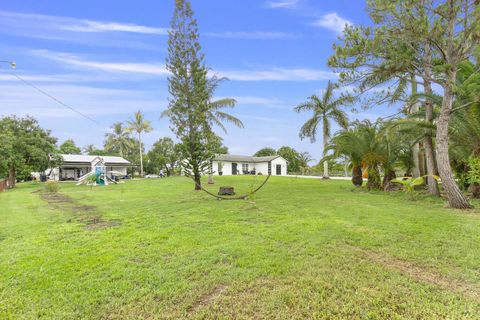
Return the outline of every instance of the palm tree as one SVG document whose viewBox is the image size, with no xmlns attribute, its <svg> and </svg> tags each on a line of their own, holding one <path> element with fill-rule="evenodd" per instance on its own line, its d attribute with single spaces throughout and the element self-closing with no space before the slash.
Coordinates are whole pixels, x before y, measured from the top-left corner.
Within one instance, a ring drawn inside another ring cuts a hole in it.
<svg viewBox="0 0 480 320">
<path fill-rule="evenodd" d="M 298 160 L 300 164 L 301 172 L 302 170 L 302 175 L 305 175 L 305 171 L 308 167 L 308 163 L 314 160 L 310 154 L 309 152 L 302 152 L 298 154 Z"/>
<path fill-rule="evenodd" d="M 352 183 L 359 188 L 363 183 L 363 174 L 362 169 L 363 165 L 362 161 L 364 152 L 364 148 L 358 130 L 354 125 L 348 128 L 336 133 L 331 140 L 325 151 L 333 150 L 333 154 L 325 157 L 321 161 L 325 161 L 329 159 L 335 159 L 341 157 L 348 159 L 352 172 Z"/>
<path fill-rule="evenodd" d="M 213 96 L 216 90 L 221 82 L 227 80 L 227 78 L 218 78 L 214 76 L 207 82 L 207 90 L 209 98 L 208 110 L 206 114 L 206 119 L 210 125 L 215 125 L 221 128 L 223 132 L 227 133 L 224 123 L 228 122 L 240 128 L 244 128 L 243 122 L 236 117 L 221 110 L 225 108 L 233 108 L 236 104 L 236 100 L 232 98 L 223 98 L 216 100 L 212 101 Z M 209 169 L 209 178 L 208 183 L 213 185 L 213 174 L 211 166 Z M 171 109 L 167 109 L 161 113 L 161 117 L 167 117 L 171 114 Z M 212 135 L 211 144 L 215 144 L 218 138 L 216 135 Z"/>
<path fill-rule="evenodd" d="M 93 153 L 96 149 L 95 145 L 91 144 L 87 145 L 83 148 L 83 153 L 89 155 Z"/>
<path fill-rule="evenodd" d="M 117 122 L 111 126 L 112 132 L 105 135 L 106 140 L 105 141 L 105 149 L 111 152 L 118 152 L 122 158 L 127 155 L 129 149 L 132 148 L 132 140 L 129 129 L 125 127 L 123 123 Z"/>
<path fill-rule="evenodd" d="M 323 134 L 323 156 L 326 157 L 327 153 L 327 147 L 329 142 L 331 130 L 331 119 L 343 128 L 348 127 L 348 118 L 345 112 L 339 109 L 339 107 L 351 99 L 349 97 L 345 96 L 335 99 L 333 95 L 334 85 L 329 81 L 326 89 L 322 97 L 314 95 L 308 98 L 308 101 L 301 104 L 293 109 L 298 113 L 305 111 L 312 111 L 313 115 L 302 127 L 300 130 L 300 138 L 303 139 L 309 137 L 312 143 L 316 141 L 317 131 L 320 124 L 322 126 Z M 323 179 L 329 179 L 328 166 L 328 161 L 324 160 L 324 166 Z"/>
<path fill-rule="evenodd" d="M 213 101 L 209 100 L 209 107 L 206 116 L 207 121 L 211 124 L 216 125 L 222 129 L 226 134 L 227 132 L 225 125 L 224 127 L 224 122 L 228 122 L 240 128 L 244 127 L 243 123 L 239 118 L 220 110 L 226 108 L 233 108 L 236 104 L 236 100 L 232 98 L 223 98 Z M 215 91 L 218 87 L 220 83 L 227 78 L 222 78 L 212 77 L 209 81 L 207 85 L 207 89 L 210 99 L 212 99 Z M 161 117 L 167 117 L 171 114 L 171 109 L 167 109 L 162 112 Z"/>
<path fill-rule="evenodd" d="M 208 110 L 207 118 L 210 122 L 219 127 L 226 133 L 228 133 L 223 123 L 226 122 L 231 123 L 236 126 L 240 128 L 244 128 L 243 122 L 238 118 L 223 111 L 220 110 L 228 107 L 229 108 L 233 108 L 236 104 L 236 100 L 232 98 L 222 98 L 217 100 L 209 102 L 209 112 Z M 208 86 L 207 88 L 210 98 L 212 98 L 214 94 L 220 83 L 228 79 L 225 78 L 220 78 L 214 77 L 208 82 Z"/>
<path fill-rule="evenodd" d="M 143 157 L 142 150 L 143 146 L 142 145 L 141 134 L 150 132 L 154 129 L 151 126 L 151 125 L 150 121 L 144 119 L 144 116 L 140 109 L 139 111 L 135 112 L 134 117 L 134 119 L 132 120 L 127 121 L 128 126 L 128 130 L 132 132 L 136 132 L 138 135 L 139 148 L 140 160 L 140 174 L 143 178 Z"/>
</svg>

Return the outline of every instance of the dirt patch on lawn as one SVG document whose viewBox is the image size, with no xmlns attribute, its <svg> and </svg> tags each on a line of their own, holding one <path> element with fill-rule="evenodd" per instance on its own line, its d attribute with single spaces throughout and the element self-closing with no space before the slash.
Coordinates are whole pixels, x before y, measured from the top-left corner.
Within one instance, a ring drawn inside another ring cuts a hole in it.
<svg viewBox="0 0 480 320">
<path fill-rule="evenodd" d="M 57 204 L 72 203 L 74 202 L 72 198 L 67 195 L 60 193 L 52 193 L 42 192 L 41 194 L 41 198 L 46 201 L 50 204 L 52 205 Z"/>
<path fill-rule="evenodd" d="M 93 217 L 93 218 L 87 221 L 85 227 L 85 229 L 90 230 L 100 230 L 108 228 L 120 226 L 122 222 L 115 220 L 104 221 L 101 217 Z"/>
<path fill-rule="evenodd" d="M 120 226 L 122 222 L 115 220 L 110 220 L 112 221 L 105 220 L 98 214 L 96 206 L 90 205 L 83 205 L 76 203 L 74 199 L 67 195 L 59 192 L 53 193 L 43 192 L 39 195 L 43 200 L 47 202 L 52 208 L 61 210 L 64 212 L 69 212 L 73 214 L 73 218 L 67 221 L 77 221 L 85 224 L 85 229 L 90 230 L 100 230 L 112 227 Z"/>
<path fill-rule="evenodd" d="M 357 247 L 349 246 L 350 249 L 356 253 L 369 260 L 382 265 L 388 268 L 401 272 L 418 281 L 435 285 L 444 289 L 462 294 L 467 297 L 480 302 L 480 285 L 463 282 L 459 280 L 451 278 L 427 267 L 418 265 L 412 262 L 405 261 L 385 254 Z"/>
<path fill-rule="evenodd" d="M 220 296 L 224 292 L 225 292 L 228 287 L 225 285 L 218 285 L 211 291 L 203 295 L 198 299 L 195 302 L 189 309 L 189 314 L 194 313 L 199 309 L 210 304 Z"/>
</svg>

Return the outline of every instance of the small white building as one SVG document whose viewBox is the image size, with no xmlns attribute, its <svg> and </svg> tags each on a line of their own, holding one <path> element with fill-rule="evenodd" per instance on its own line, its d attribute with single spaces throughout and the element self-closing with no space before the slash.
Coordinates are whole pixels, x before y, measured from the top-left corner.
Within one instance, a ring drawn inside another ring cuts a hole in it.
<svg viewBox="0 0 480 320">
<path fill-rule="evenodd" d="M 116 176 L 119 177 L 127 176 L 127 168 L 133 166 L 129 161 L 121 157 L 113 156 L 80 155 L 66 154 L 61 154 L 63 161 L 59 168 L 54 168 L 51 170 L 47 170 L 48 178 L 52 180 L 71 180 L 76 181 L 81 177 L 89 173 L 100 163 L 104 166 L 108 177 Z"/>
<path fill-rule="evenodd" d="M 216 155 L 212 160 L 212 170 L 215 175 L 231 175 L 252 174 L 273 175 L 282 176 L 287 175 L 287 161 L 282 157 L 278 155 L 261 157 L 246 156 L 230 155 L 225 154 L 221 155 Z"/>
</svg>

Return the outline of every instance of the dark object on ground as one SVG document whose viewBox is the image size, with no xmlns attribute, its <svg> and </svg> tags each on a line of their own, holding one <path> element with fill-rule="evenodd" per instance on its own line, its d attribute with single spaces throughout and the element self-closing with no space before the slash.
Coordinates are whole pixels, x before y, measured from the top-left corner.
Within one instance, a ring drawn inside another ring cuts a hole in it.
<svg viewBox="0 0 480 320">
<path fill-rule="evenodd" d="M 258 175 L 263 175 L 262 172 L 258 172 L 257 176 Z"/>
<path fill-rule="evenodd" d="M 47 176 L 45 174 L 41 174 L 40 177 L 40 182 L 46 182 L 47 180 Z"/>
<path fill-rule="evenodd" d="M 223 172 L 221 171 L 219 171 L 219 176 L 222 176 L 223 174 Z"/>
<path fill-rule="evenodd" d="M 232 187 L 220 187 L 218 194 L 219 195 L 235 195 L 234 188 Z"/>
<path fill-rule="evenodd" d="M 127 175 L 124 176 L 120 178 L 126 180 L 129 180 L 127 179 L 132 179 L 131 176 Z"/>
</svg>

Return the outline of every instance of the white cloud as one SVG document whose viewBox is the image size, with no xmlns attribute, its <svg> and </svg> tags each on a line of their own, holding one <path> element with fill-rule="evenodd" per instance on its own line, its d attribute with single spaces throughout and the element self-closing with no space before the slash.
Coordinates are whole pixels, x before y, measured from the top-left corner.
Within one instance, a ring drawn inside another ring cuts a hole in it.
<svg viewBox="0 0 480 320">
<path fill-rule="evenodd" d="M 267 6 L 271 8 L 289 8 L 287 9 L 295 8 L 298 4 L 301 1 L 299 0 L 273 0 L 267 2 Z"/>
<path fill-rule="evenodd" d="M 302 35 L 298 33 L 278 32 L 259 31 L 249 32 L 244 32 L 240 31 L 236 32 L 232 32 L 226 31 L 228 32 L 208 32 L 201 34 L 204 36 L 219 38 L 234 39 L 261 39 L 265 40 L 269 39 L 273 40 L 278 39 L 291 39 L 300 38 Z"/>
<path fill-rule="evenodd" d="M 346 19 L 341 17 L 335 12 L 331 13 L 329 13 L 324 15 L 319 19 L 313 23 L 313 26 L 322 27 L 333 31 L 337 33 L 342 33 L 345 27 L 345 26 L 349 26 L 353 25 L 353 23 Z"/>
<path fill-rule="evenodd" d="M 322 80 L 335 79 L 336 75 L 332 72 L 324 70 L 297 68 L 292 69 L 288 68 L 274 68 L 267 70 L 242 70 L 220 71 L 219 74 L 232 80 L 241 81 L 317 81 Z"/>
<path fill-rule="evenodd" d="M 144 39 L 136 41 L 126 34 L 139 34 L 157 36 L 164 36 L 168 35 L 168 28 L 147 26 L 130 23 L 107 21 L 97 21 L 70 17 L 23 13 L 4 11 L 0 11 L 0 33 L 12 35 L 23 36 L 42 39 L 65 41 L 100 46 L 131 47 L 149 49 L 158 49 L 151 42 L 145 43 L 149 39 Z M 302 35 L 297 33 L 270 31 L 228 31 L 216 32 L 215 31 L 202 33 L 202 36 L 230 39 L 259 39 L 263 40 L 268 39 L 292 39 L 301 37 Z"/>
<path fill-rule="evenodd" d="M 129 24 L 113 22 L 103 22 L 87 20 L 79 20 L 78 24 L 72 25 L 61 26 L 61 29 L 66 30 L 78 32 L 126 32 L 148 34 L 164 35 L 168 35 L 168 28 L 158 28 L 139 25 L 133 24 Z"/>
<path fill-rule="evenodd" d="M 160 63 L 140 63 L 118 62 L 109 62 L 86 60 L 74 55 L 62 53 L 57 53 L 46 50 L 37 50 L 33 52 L 45 58 L 54 60 L 69 65 L 79 67 L 84 67 L 92 69 L 96 69 L 108 72 L 131 73 L 157 75 L 168 75 L 169 73 L 166 69 L 164 64 Z"/>
<path fill-rule="evenodd" d="M 45 58 L 57 61 L 67 65 L 100 70 L 107 72 L 141 74 L 160 76 L 167 76 L 169 73 L 164 64 L 155 62 L 149 63 L 115 62 L 108 62 L 89 60 L 83 59 L 77 56 L 69 54 L 52 52 L 45 50 L 38 50 L 33 52 Z M 230 70 L 226 71 L 218 70 L 212 71 L 211 75 L 216 74 L 222 77 L 226 77 L 233 81 L 318 81 L 322 80 L 335 79 L 336 75 L 332 72 L 323 70 L 300 68 L 273 68 L 264 70 Z"/>
</svg>

